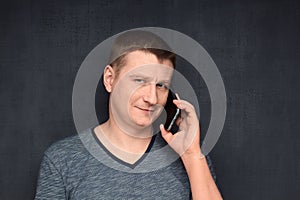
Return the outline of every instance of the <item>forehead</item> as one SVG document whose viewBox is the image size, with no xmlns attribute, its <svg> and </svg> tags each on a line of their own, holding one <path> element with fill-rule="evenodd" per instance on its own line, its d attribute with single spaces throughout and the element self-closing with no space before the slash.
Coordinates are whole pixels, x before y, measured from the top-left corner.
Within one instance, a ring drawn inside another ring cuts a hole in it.
<svg viewBox="0 0 300 200">
<path fill-rule="evenodd" d="M 172 69 L 173 69 L 173 65 L 171 61 L 166 59 L 162 60 L 160 60 L 153 54 L 149 52 L 146 52 L 137 50 L 129 53 L 125 56 L 125 64 L 121 69 L 120 74 L 123 74 L 133 70 L 136 71 L 142 66 L 148 65 L 151 66 L 157 66 L 152 68 L 154 70 L 159 70 L 161 67 L 161 70 L 164 70 L 164 68 L 169 67 Z M 148 67 L 148 70 L 152 69 Z"/>
</svg>

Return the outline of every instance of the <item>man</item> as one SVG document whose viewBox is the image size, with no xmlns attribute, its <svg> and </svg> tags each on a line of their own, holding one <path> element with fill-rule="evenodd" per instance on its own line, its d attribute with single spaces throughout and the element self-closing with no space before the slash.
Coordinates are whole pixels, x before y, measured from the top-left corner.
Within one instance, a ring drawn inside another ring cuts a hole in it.
<svg viewBox="0 0 300 200">
<path fill-rule="evenodd" d="M 178 99 L 173 102 L 181 111 L 181 116 L 176 122 L 179 128 L 177 134 L 166 131 L 163 125 L 159 125 L 160 133 L 155 133 L 154 121 L 160 116 L 167 101 L 173 70 L 175 66 L 175 55 L 169 51 L 168 45 L 159 37 L 151 33 L 143 31 L 129 31 L 118 37 L 113 46 L 109 65 L 104 68 L 103 81 L 106 91 L 110 93 L 109 108 L 109 119 L 104 123 L 87 130 L 83 137 L 75 136 L 58 142 L 52 145 L 45 153 L 41 167 L 37 190 L 36 199 L 191 199 L 222 199 L 212 176 L 206 158 L 201 153 L 200 144 L 200 132 L 198 119 L 193 106 L 186 101 Z M 159 149 L 164 147 L 166 143 L 174 150 L 170 155 L 179 154 L 180 158 L 165 166 L 160 166 L 161 162 L 165 160 L 164 154 L 158 163 L 153 155 Z M 89 148 L 97 150 L 98 158 Z M 157 169 L 148 170 L 151 165 Z"/>
</svg>

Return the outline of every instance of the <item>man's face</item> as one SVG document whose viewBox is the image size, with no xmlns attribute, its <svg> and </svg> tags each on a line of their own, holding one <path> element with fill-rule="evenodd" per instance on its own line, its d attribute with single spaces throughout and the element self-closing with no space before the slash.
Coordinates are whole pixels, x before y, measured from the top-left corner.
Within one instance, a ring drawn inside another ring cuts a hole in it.
<svg viewBox="0 0 300 200">
<path fill-rule="evenodd" d="M 171 61 L 167 60 L 159 61 L 156 56 L 150 53 L 141 51 L 133 51 L 126 56 L 126 64 L 122 67 L 118 76 L 114 79 L 113 83 L 110 106 L 114 120 L 117 122 L 118 126 L 125 131 L 134 132 L 133 129 L 138 130 L 150 126 L 155 119 L 159 116 L 167 99 L 168 93 L 168 88 L 170 84 L 173 68 Z"/>
</svg>

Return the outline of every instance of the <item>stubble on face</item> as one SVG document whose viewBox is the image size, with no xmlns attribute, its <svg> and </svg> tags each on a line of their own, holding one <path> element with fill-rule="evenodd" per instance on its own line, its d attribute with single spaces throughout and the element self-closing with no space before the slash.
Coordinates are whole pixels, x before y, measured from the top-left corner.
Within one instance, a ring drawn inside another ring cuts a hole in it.
<svg viewBox="0 0 300 200">
<path fill-rule="evenodd" d="M 114 82 L 111 97 L 111 104 L 112 116 L 120 128 L 124 131 L 131 134 L 142 129 L 149 128 L 153 122 L 159 115 L 162 110 L 167 98 L 168 92 L 167 86 L 169 86 L 173 70 L 172 62 L 168 60 L 159 61 L 154 54 L 139 51 L 130 52 L 126 57 L 126 64 L 122 67 L 118 76 Z M 137 133 L 140 137 L 142 134 Z"/>
</svg>

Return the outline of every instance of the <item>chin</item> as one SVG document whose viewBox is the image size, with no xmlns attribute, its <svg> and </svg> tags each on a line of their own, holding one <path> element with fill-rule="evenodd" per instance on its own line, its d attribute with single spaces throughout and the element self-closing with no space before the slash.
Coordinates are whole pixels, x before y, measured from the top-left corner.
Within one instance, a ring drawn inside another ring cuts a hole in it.
<svg viewBox="0 0 300 200">
<path fill-rule="evenodd" d="M 139 122 L 136 123 L 139 127 L 144 128 L 151 126 L 152 123 L 147 123 L 143 122 L 145 123 Z"/>
<path fill-rule="evenodd" d="M 141 128 L 146 128 L 152 125 L 152 121 L 148 120 L 149 121 L 135 121 L 135 124 L 139 126 Z"/>
</svg>

